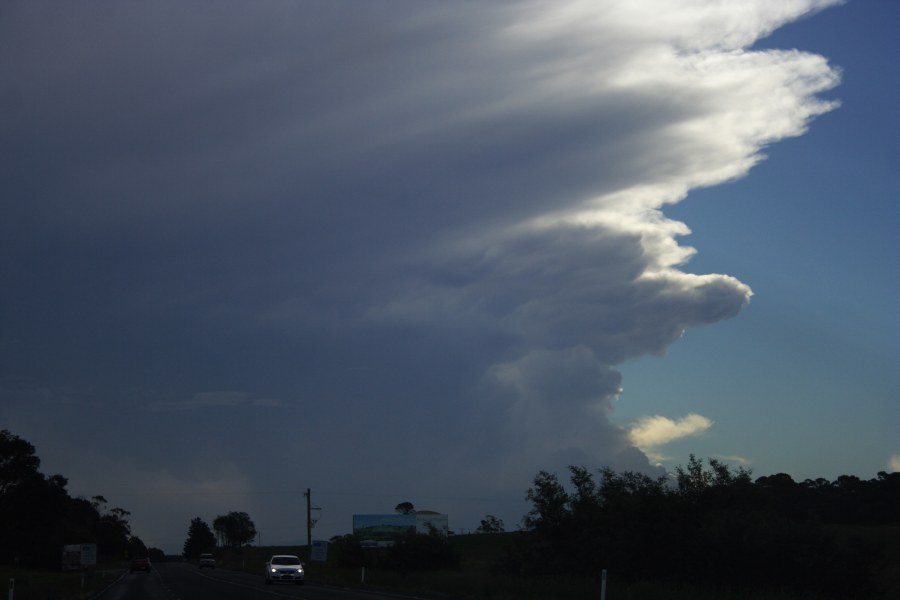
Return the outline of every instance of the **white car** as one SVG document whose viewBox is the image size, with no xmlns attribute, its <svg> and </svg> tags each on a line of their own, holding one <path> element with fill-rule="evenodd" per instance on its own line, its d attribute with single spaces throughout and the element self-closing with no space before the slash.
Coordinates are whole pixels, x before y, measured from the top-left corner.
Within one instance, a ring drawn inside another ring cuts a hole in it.
<svg viewBox="0 0 900 600">
<path fill-rule="evenodd" d="M 214 556 L 210 553 L 202 553 L 199 558 L 199 568 L 202 569 L 206 567 L 210 568 L 215 569 L 215 560 Z"/>
<path fill-rule="evenodd" d="M 283 581 L 292 582 L 298 585 L 302 585 L 305 580 L 305 575 L 304 568 L 299 558 L 293 555 L 273 555 L 266 564 L 265 575 L 265 584 L 271 584 L 276 581 Z"/>
</svg>

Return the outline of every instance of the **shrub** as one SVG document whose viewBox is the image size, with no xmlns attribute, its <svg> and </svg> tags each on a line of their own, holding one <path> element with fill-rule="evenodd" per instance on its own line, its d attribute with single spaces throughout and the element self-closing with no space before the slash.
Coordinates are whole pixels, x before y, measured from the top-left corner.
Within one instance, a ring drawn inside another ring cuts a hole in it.
<svg viewBox="0 0 900 600">
<path fill-rule="evenodd" d="M 398 538 L 392 547 L 388 548 L 383 567 L 389 569 L 403 571 L 412 571 L 458 569 L 460 565 L 460 557 L 455 547 L 451 544 L 446 536 L 433 532 L 429 534 L 421 534 L 411 533 Z"/>
</svg>

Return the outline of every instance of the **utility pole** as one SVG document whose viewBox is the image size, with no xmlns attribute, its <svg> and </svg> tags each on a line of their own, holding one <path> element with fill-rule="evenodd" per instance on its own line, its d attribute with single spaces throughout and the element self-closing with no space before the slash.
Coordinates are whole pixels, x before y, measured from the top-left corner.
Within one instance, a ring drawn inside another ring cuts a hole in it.
<svg viewBox="0 0 900 600">
<path fill-rule="evenodd" d="M 308 487 L 306 493 L 304 494 L 307 500 L 307 543 L 309 555 L 308 557 L 311 561 L 312 543 L 311 545 L 312 540 L 311 531 L 312 527 L 311 520 L 311 491 Z"/>
</svg>

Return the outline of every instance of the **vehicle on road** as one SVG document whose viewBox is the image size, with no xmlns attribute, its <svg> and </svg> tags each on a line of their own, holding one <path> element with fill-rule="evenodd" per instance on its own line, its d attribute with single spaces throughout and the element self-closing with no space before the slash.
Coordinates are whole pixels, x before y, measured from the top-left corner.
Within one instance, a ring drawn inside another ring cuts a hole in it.
<svg viewBox="0 0 900 600">
<path fill-rule="evenodd" d="M 301 586 L 305 580 L 305 575 L 304 568 L 299 558 L 293 555 L 273 555 L 266 564 L 265 573 L 265 584 L 271 584 L 276 581 L 291 582 Z"/>
<path fill-rule="evenodd" d="M 149 558 L 135 558 L 130 561 L 129 567 L 129 571 L 132 573 L 139 571 L 145 572 L 149 573 L 151 569 L 151 564 Z"/>
<path fill-rule="evenodd" d="M 199 569 L 210 568 L 215 569 L 216 565 L 214 556 L 209 553 L 202 553 L 199 558 Z"/>
</svg>

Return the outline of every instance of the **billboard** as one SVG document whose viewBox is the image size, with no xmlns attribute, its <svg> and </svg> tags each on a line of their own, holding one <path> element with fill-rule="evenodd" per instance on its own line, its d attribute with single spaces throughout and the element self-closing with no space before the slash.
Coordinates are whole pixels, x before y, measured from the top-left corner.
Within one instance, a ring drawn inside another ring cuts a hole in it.
<svg viewBox="0 0 900 600">
<path fill-rule="evenodd" d="M 412 515 L 394 514 L 353 515 L 353 533 L 364 540 L 371 540 L 377 542 L 389 542 L 402 535 L 416 531 L 416 515 Z"/>
<path fill-rule="evenodd" d="M 353 533 L 365 541 L 386 542 L 392 542 L 396 537 L 411 533 L 428 534 L 433 530 L 446 536 L 449 530 L 447 514 L 430 513 L 410 514 L 394 514 L 353 515 Z"/>
</svg>

